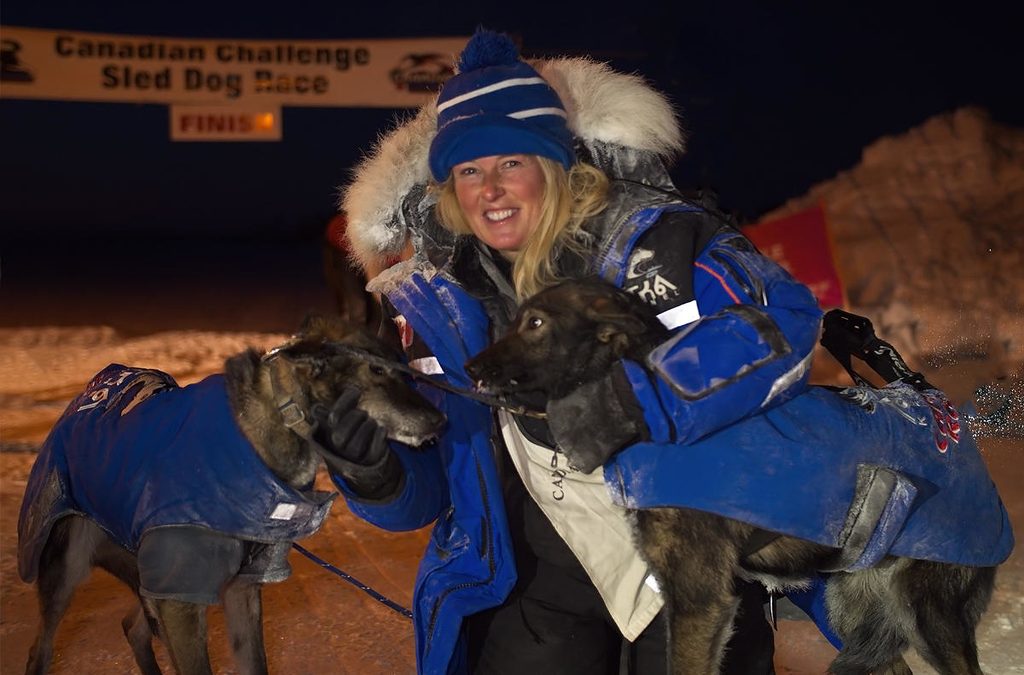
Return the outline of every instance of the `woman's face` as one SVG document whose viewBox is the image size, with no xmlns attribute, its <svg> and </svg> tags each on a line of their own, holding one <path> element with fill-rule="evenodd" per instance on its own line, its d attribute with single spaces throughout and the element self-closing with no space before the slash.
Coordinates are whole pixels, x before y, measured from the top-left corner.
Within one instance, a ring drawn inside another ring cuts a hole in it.
<svg viewBox="0 0 1024 675">
<path fill-rule="evenodd" d="M 539 223 L 544 187 L 544 178 L 538 158 L 534 155 L 515 154 L 483 157 L 453 166 L 452 173 L 456 195 L 463 213 L 474 235 L 484 243 L 512 258 L 523 249 Z"/>
</svg>

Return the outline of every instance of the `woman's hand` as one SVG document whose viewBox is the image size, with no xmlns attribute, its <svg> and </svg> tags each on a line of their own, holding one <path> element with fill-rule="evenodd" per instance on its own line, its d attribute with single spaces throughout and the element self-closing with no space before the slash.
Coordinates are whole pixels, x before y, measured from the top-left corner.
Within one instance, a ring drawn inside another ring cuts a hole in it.
<svg viewBox="0 0 1024 675">
<path fill-rule="evenodd" d="M 342 477 L 359 497 L 378 499 L 393 494 L 400 483 L 403 474 L 401 464 L 392 453 L 386 439 L 386 431 L 364 412 L 356 407 L 361 393 L 358 389 L 346 387 L 329 409 L 319 405 L 313 407 L 312 416 L 316 423 L 310 444 L 321 456 L 331 473 Z"/>
</svg>

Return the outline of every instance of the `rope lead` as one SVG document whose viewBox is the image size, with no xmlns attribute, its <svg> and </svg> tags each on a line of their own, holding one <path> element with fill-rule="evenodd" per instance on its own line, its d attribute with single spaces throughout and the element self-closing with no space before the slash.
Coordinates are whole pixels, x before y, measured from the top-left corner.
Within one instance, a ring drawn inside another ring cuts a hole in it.
<svg viewBox="0 0 1024 675">
<path fill-rule="evenodd" d="M 293 548 L 321 567 L 328 570 L 339 576 L 346 581 L 352 584 L 378 601 L 408 619 L 412 619 L 412 611 L 402 606 L 386 597 L 367 585 L 361 582 L 342 570 L 327 562 L 320 558 L 297 543 L 292 543 Z"/>
</svg>

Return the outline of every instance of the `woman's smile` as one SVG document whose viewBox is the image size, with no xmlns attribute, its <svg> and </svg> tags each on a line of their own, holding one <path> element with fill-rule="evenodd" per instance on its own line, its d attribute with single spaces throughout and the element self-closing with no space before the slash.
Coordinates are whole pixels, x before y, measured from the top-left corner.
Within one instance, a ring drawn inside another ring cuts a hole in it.
<svg viewBox="0 0 1024 675">
<path fill-rule="evenodd" d="M 517 212 L 517 209 L 503 209 L 499 210 L 485 211 L 485 217 L 492 222 L 497 223 L 509 218 Z"/>
<path fill-rule="evenodd" d="M 455 190 L 461 209 L 474 235 L 487 245 L 511 257 L 523 249 L 539 223 L 544 187 L 544 177 L 538 160 L 532 155 L 517 154 L 488 156 L 459 164 L 453 168 Z"/>
</svg>

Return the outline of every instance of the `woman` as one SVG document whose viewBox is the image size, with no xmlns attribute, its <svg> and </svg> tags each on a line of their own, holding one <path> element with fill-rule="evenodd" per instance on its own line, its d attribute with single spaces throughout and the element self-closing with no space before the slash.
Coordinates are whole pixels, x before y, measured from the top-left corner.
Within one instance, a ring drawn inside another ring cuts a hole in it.
<svg viewBox="0 0 1024 675">
<path fill-rule="evenodd" d="M 370 286 L 388 299 L 411 363 L 456 385 L 471 386 L 462 364 L 503 333 L 520 300 L 563 278 L 597 274 L 645 300 L 674 334 L 651 363 L 659 377 L 637 364 L 623 363 L 607 376 L 598 396 L 583 390 L 562 401 L 531 401 L 556 418 L 583 402 L 587 410 L 571 433 L 555 438 L 546 424 L 451 395 L 433 396 L 450 421 L 436 446 L 418 451 L 385 441 L 380 430 L 353 408 L 357 393 L 340 400 L 319 425 L 333 475 L 354 513 L 388 530 L 413 529 L 437 521 L 416 582 L 414 610 L 419 671 L 427 673 L 619 673 L 621 658 L 633 674 L 666 671 L 665 636 L 658 585 L 633 546 L 622 507 L 611 502 L 601 471 L 573 471 L 554 447 L 575 443 L 593 420 L 615 420 L 614 432 L 588 438 L 588 452 L 605 459 L 656 432 L 680 446 L 792 397 L 803 389 L 821 314 L 812 295 L 754 248 L 711 207 L 681 197 L 662 164 L 683 148 L 674 114 L 663 97 L 640 80 L 587 60 L 567 58 L 528 66 L 505 36 L 478 30 L 461 56 L 459 72 L 418 116 L 384 138 L 346 193 L 350 243 L 365 264 L 395 253 L 408 239 L 414 245 L 412 259 L 386 271 Z M 738 584 L 742 605 L 736 632 L 726 652 L 725 672 L 772 673 L 772 638 L 762 612 L 762 590 Z"/>
</svg>

